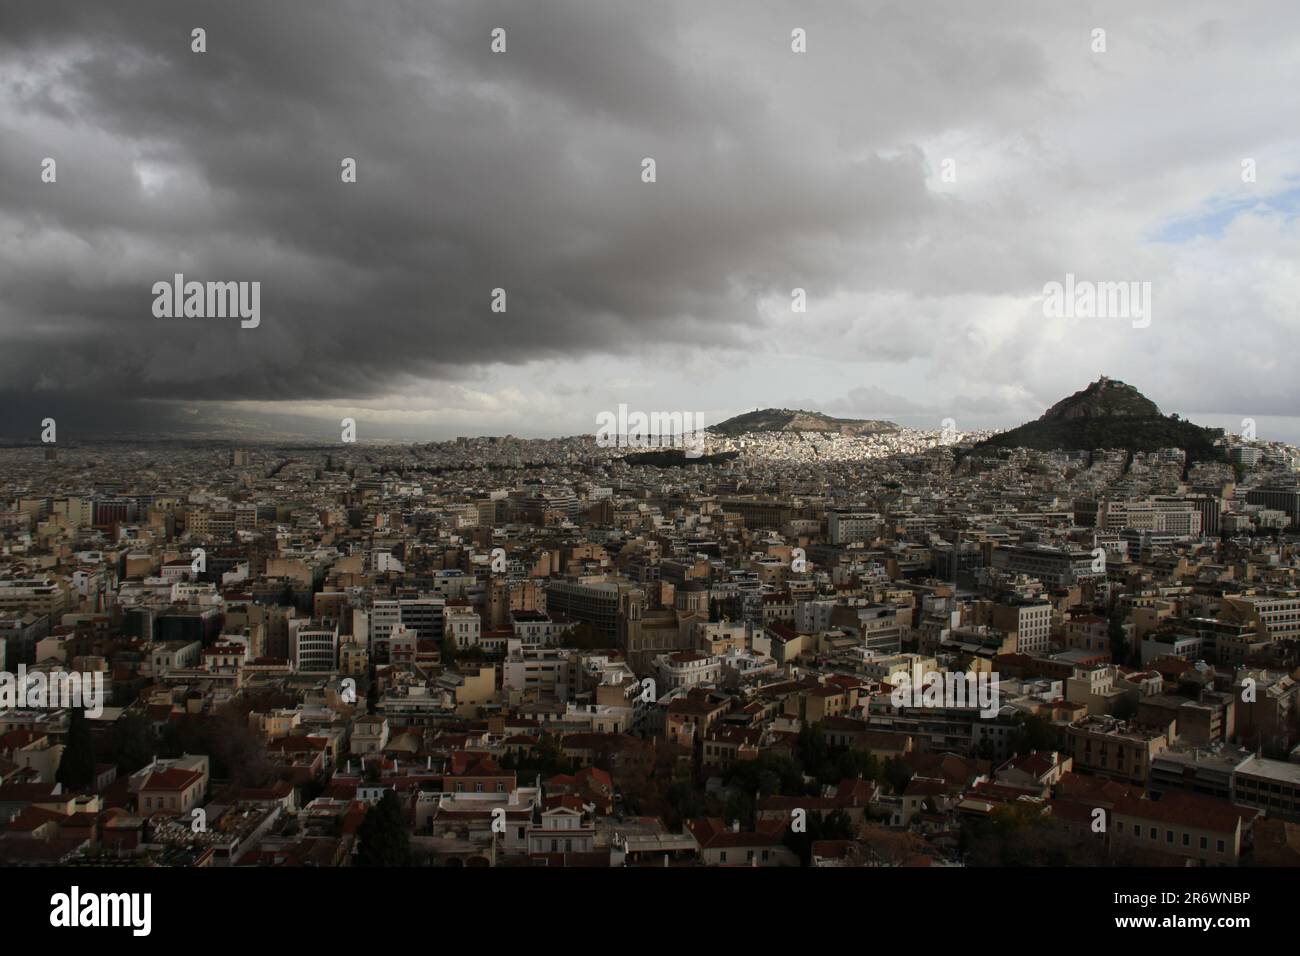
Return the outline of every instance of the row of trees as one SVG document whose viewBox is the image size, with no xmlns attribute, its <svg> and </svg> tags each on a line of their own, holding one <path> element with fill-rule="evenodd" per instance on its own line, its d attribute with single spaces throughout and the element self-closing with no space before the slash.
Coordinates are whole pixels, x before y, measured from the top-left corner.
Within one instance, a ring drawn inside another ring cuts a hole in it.
<svg viewBox="0 0 1300 956">
<path fill-rule="evenodd" d="M 56 779 L 70 789 L 87 789 L 93 785 L 96 765 L 113 762 L 122 775 L 129 775 L 150 763 L 155 757 L 174 758 L 186 753 L 201 753 L 210 756 L 213 777 L 228 780 L 238 786 L 256 786 L 264 784 L 269 772 L 264 741 L 247 723 L 248 706 L 227 708 L 217 715 L 188 715 L 163 723 L 160 730 L 142 711 L 128 711 L 115 721 L 108 739 L 97 746 L 84 713 L 78 709 L 71 710 L 69 728 Z"/>
</svg>

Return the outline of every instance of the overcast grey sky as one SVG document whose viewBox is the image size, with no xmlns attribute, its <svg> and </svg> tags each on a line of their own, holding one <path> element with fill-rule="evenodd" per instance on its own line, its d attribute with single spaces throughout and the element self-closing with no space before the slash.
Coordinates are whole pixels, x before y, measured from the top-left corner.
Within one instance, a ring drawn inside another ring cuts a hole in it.
<svg viewBox="0 0 1300 956">
<path fill-rule="evenodd" d="M 798 406 L 937 428 L 949 416 L 962 428 L 1019 424 L 1103 373 L 1135 384 L 1165 410 L 1233 429 L 1250 415 L 1264 438 L 1300 439 L 1296 336 L 1300 320 L 1300 6 L 1278 2 L 736 2 L 277 0 L 273 2 L 5 2 L 0 2 L 0 393 L 6 430 L 38 434 L 40 417 L 60 415 L 60 433 L 168 430 L 187 420 L 334 432 L 341 416 L 356 417 L 359 436 L 429 439 L 465 434 L 557 435 L 590 432 L 601 409 L 691 410 L 712 422 L 760 406 Z M 230 319 L 154 318 L 151 285 L 180 271 L 187 279 L 261 281 L 261 325 L 249 330 Z M 1044 318 L 1043 285 L 1071 273 L 1095 281 L 1151 282 L 1153 321 Z M 342 158 L 357 159 L 357 183 L 341 183 Z M 490 311 L 493 288 L 507 289 L 507 312 Z M 207 53 L 191 52 L 192 28 L 205 28 Z M 793 288 L 807 290 L 807 313 L 791 312 Z M 657 182 L 641 182 L 642 158 L 656 159 Z M 43 158 L 57 160 L 57 182 L 41 182 Z M 489 49 L 495 27 L 506 30 L 506 53 Z M 791 51 L 793 29 L 806 30 L 806 53 Z M 1255 160 L 1256 182 L 1242 182 L 1242 160 Z"/>
</svg>

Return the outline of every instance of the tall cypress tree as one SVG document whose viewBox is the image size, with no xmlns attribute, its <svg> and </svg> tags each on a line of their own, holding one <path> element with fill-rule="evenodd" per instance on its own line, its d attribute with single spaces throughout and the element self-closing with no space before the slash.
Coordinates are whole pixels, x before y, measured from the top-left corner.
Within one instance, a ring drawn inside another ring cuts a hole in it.
<svg viewBox="0 0 1300 956">
<path fill-rule="evenodd" d="M 93 785 L 96 765 L 93 741 L 88 723 L 82 710 L 78 708 L 71 710 L 71 718 L 65 746 L 56 775 L 56 780 L 69 790 L 88 790 Z"/>
<path fill-rule="evenodd" d="M 357 832 L 358 842 L 356 866 L 405 866 L 411 863 L 410 839 L 403 817 L 401 806 L 395 791 L 386 790 L 380 801 L 369 809 Z"/>
</svg>

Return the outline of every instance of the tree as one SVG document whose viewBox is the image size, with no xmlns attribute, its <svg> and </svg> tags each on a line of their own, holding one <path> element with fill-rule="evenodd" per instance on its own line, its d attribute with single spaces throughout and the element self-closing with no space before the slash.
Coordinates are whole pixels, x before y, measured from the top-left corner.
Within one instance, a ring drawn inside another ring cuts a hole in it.
<svg viewBox="0 0 1300 956">
<path fill-rule="evenodd" d="M 149 763 L 157 753 L 159 741 L 151 721 L 142 713 L 135 711 L 129 711 L 114 723 L 112 734 L 113 759 L 123 773 L 129 775 Z"/>
<path fill-rule="evenodd" d="M 71 719 L 63 753 L 56 774 L 56 780 L 69 790 L 87 790 L 94 784 L 96 764 L 93 741 L 84 712 L 80 708 L 71 710 Z"/>
<path fill-rule="evenodd" d="M 401 805 L 395 791 L 386 790 L 381 800 L 369 809 L 358 830 L 358 850 L 355 863 L 359 866 L 409 866 L 412 859 L 409 834 L 406 827 Z"/>
<path fill-rule="evenodd" d="M 703 793 L 684 780 L 669 785 L 666 797 L 669 808 L 667 823 L 671 826 L 680 826 L 685 820 L 704 815 L 707 805 Z"/>
<path fill-rule="evenodd" d="M 201 726 L 202 743 L 193 752 L 210 754 L 215 772 L 219 768 L 220 774 L 239 786 L 247 787 L 260 786 L 265 783 L 269 770 L 266 757 L 266 744 L 261 735 L 249 728 L 246 716 L 241 716 L 237 709 L 227 708 L 214 719 L 205 720 Z"/>
<path fill-rule="evenodd" d="M 168 759 L 179 758 L 185 751 L 184 743 L 181 729 L 175 722 L 169 721 L 161 726 L 161 730 L 157 733 L 158 747 L 158 756 Z"/>
<path fill-rule="evenodd" d="M 824 733 L 823 727 L 820 722 L 803 725 L 799 732 L 796 745 L 796 758 L 800 765 L 804 774 L 815 778 L 821 783 L 832 782 L 828 778 L 835 775 Z"/>
<path fill-rule="evenodd" d="M 843 810 L 836 809 L 828 814 L 811 813 L 807 815 L 805 832 L 797 833 L 788 827 L 783 837 L 783 843 L 800 857 L 803 866 L 811 865 L 812 845 L 816 842 L 826 840 L 848 840 L 854 838 L 854 828 L 851 820 Z"/>
<path fill-rule="evenodd" d="M 367 693 L 366 699 L 367 703 L 367 713 L 371 715 L 375 714 L 379 703 L 379 690 L 377 680 L 371 679 Z"/>
<path fill-rule="evenodd" d="M 878 782 L 884 780 L 884 767 L 871 751 L 846 747 L 832 747 L 831 752 L 836 778 L 825 782 L 836 783 L 841 780 L 859 777 L 863 779 Z"/>
<path fill-rule="evenodd" d="M 448 634 L 444 634 L 440 646 L 441 663 L 445 667 L 452 667 L 456 662 L 458 653 L 454 639 Z"/>
<path fill-rule="evenodd" d="M 1116 606 L 1112 611 L 1109 617 L 1108 628 L 1108 637 L 1112 662 L 1116 664 L 1126 664 L 1129 653 L 1129 649 L 1124 624 L 1125 613 L 1122 607 Z"/>
<path fill-rule="evenodd" d="M 804 795 L 806 790 L 800 765 L 790 759 L 765 754 L 753 760 L 739 761 L 724 775 L 724 782 L 729 786 L 738 788 L 748 793 L 758 792 L 762 795 Z"/>
<path fill-rule="evenodd" d="M 1082 840 L 1033 805 L 998 808 L 987 819 L 967 821 L 963 826 L 960 838 L 960 848 L 968 866 L 1097 866 L 1106 862 L 1106 843 L 1101 840 Z"/>
<path fill-rule="evenodd" d="M 906 788 L 912 777 L 912 772 L 901 757 L 893 757 L 886 763 L 885 776 L 887 781 L 895 793 L 901 793 Z"/>
<path fill-rule="evenodd" d="M 755 803 L 752 795 L 740 790 L 736 790 L 731 793 L 725 804 L 724 814 L 727 821 L 739 821 L 743 830 L 754 827 Z"/>
<path fill-rule="evenodd" d="M 544 779 L 559 774 L 571 773 L 575 769 L 572 759 L 565 755 L 559 737 L 553 734 L 542 734 L 532 749 L 521 753 L 517 760 L 515 769 L 519 779 L 526 779 L 539 775 Z"/>
<path fill-rule="evenodd" d="M 1031 714 L 1025 718 L 1014 740 L 1014 749 L 1016 753 L 1024 754 L 1033 751 L 1051 751 L 1056 749 L 1057 743 L 1055 730 L 1049 721 L 1041 716 Z"/>
</svg>

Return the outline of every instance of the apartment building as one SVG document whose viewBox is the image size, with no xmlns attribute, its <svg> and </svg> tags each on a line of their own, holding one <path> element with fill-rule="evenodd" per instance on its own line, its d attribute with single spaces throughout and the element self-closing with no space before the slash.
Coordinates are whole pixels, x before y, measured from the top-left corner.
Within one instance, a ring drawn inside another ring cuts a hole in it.
<svg viewBox="0 0 1300 956">
<path fill-rule="evenodd" d="M 1251 753 L 1236 766 L 1232 776 L 1231 798 L 1233 803 L 1263 810 L 1269 816 L 1291 821 L 1300 821 L 1300 763 L 1268 759 Z"/>
<path fill-rule="evenodd" d="M 1090 505 L 1076 504 L 1076 517 L 1080 524 L 1105 532 L 1117 532 L 1129 529 L 1171 535 L 1175 537 L 1199 537 L 1202 532 L 1202 512 L 1199 504 L 1177 497 L 1150 497 L 1141 499 L 1125 500 L 1103 499 Z"/>
<path fill-rule="evenodd" d="M 1094 557 L 1090 551 L 1062 549 L 1043 547 L 1011 546 L 995 548 L 992 553 L 992 567 L 1009 575 L 1025 575 L 1041 581 L 1044 586 L 1050 589 L 1070 587 L 1084 580 L 1106 576 L 1104 570 L 1094 570 Z"/>
<path fill-rule="evenodd" d="M 369 613 L 368 628 L 371 651 L 378 661 L 385 663 L 388 659 L 390 642 L 395 628 L 399 625 L 414 631 L 419 640 L 440 643 L 443 637 L 445 599 L 434 597 L 396 598 L 375 599 Z"/>
<path fill-rule="evenodd" d="M 479 613 L 472 606 L 447 604 L 444 608 L 444 634 L 459 651 L 477 646 L 480 640 L 482 623 Z"/>
<path fill-rule="evenodd" d="M 1181 745 L 1167 750 L 1152 758 L 1147 788 L 1152 794 L 1160 794 L 1170 790 L 1185 791 L 1220 800 L 1232 800 L 1234 771 L 1250 756 L 1247 752 L 1228 748 L 1208 749 Z"/>
<path fill-rule="evenodd" d="M 612 640 L 618 633 L 620 600 L 630 588 L 628 584 L 610 580 L 602 576 L 547 581 L 545 590 L 547 610 L 557 615 L 589 624 L 599 634 Z"/>
<path fill-rule="evenodd" d="M 1043 600 L 1029 600 L 1011 599 L 1005 602 L 978 602 L 975 611 L 975 621 L 977 625 L 990 626 L 999 630 L 1016 633 L 1016 652 L 1024 654 L 1042 654 L 1049 650 L 1051 638 L 1052 616 L 1052 604 Z"/>
<path fill-rule="evenodd" d="M 1288 526 L 1293 528 L 1300 524 L 1300 489 L 1294 485 L 1274 484 L 1246 491 L 1246 500 L 1248 504 L 1282 512 L 1287 516 Z"/>
<path fill-rule="evenodd" d="M 552 854 L 588 853 L 594 851 L 596 834 L 594 824 L 585 818 L 583 811 L 565 806 L 560 806 L 541 812 L 539 825 L 531 827 L 528 832 L 528 851 L 530 855 L 537 856 Z"/>
<path fill-rule="evenodd" d="M 1149 775 L 1152 759 L 1169 748 L 1169 740 L 1166 732 L 1141 727 L 1110 717 L 1089 716 L 1064 728 L 1062 750 L 1073 759 L 1075 771 L 1098 774 L 1123 782 L 1145 785 Z"/>
<path fill-rule="evenodd" d="M 893 605 L 873 604 L 850 606 L 837 606 L 832 612 L 832 625 L 844 629 L 858 637 L 863 647 L 877 655 L 890 655 L 901 653 L 904 628 L 910 628 L 910 608 L 899 608 Z"/>
<path fill-rule="evenodd" d="M 577 659 L 575 653 L 565 649 L 523 645 L 522 641 L 512 638 L 508 642 L 506 657 L 502 664 L 502 686 L 504 690 L 564 700 L 568 700 L 577 687 Z"/>
<path fill-rule="evenodd" d="M 722 663 L 720 658 L 701 654 L 694 651 L 687 650 L 657 656 L 654 661 L 660 692 L 699 685 L 712 686 L 719 683 L 722 671 Z"/>
<path fill-rule="evenodd" d="M 0 613 L 8 614 L 30 612 L 41 615 L 57 616 L 71 607 L 73 602 L 71 588 L 65 583 L 51 577 L 29 578 L 10 578 L 0 579 Z"/>
<path fill-rule="evenodd" d="M 884 525 L 882 515 L 867 511 L 841 510 L 836 509 L 827 512 L 828 535 L 831 544 L 836 546 L 858 542 L 869 543 L 878 536 Z"/>
<path fill-rule="evenodd" d="M 1292 592 L 1256 595 L 1223 595 L 1220 618 L 1232 622 L 1242 622 L 1254 624 L 1257 631 L 1274 641 L 1285 638 L 1300 638 L 1300 593 Z"/>
<path fill-rule="evenodd" d="M 290 642 L 290 661 L 298 672 L 326 673 L 336 671 L 338 664 L 339 626 L 337 621 L 295 618 L 289 622 Z"/>
<path fill-rule="evenodd" d="M 1242 811 L 1224 802 L 1186 793 L 1170 793 L 1157 800 L 1128 797 L 1118 799 L 1110 812 L 1108 832 L 1112 847 L 1119 851 L 1153 852 L 1181 859 L 1185 865 L 1214 866 L 1234 866 L 1239 863 L 1246 834 L 1256 815 L 1255 811 Z"/>
<path fill-rule="evenodd" d="M 162 811 L 171 812 L 187 819 L 191 810 L 202 802 L 205 786 L 205 775 L 198 771 L 174 767 L 169 769 L 155 770 L 149 773 L 141 783 L 137 796 L 137 804 L 140 810 L 146 814 Z"/>
</svg>

